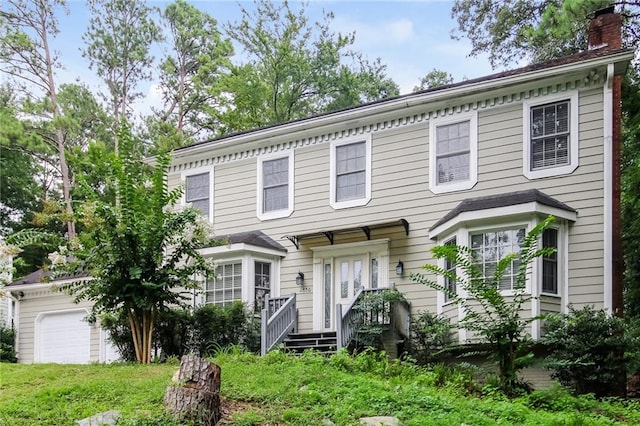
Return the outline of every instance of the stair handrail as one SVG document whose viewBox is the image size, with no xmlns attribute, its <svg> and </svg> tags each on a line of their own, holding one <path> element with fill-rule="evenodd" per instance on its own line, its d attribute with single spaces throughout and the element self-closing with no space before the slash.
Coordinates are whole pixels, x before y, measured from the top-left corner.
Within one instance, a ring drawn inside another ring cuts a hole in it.
<svg viewBox="0 0 640 426">
<path fill-rule="evenodd" d="M 366 289 L 360 288 L 350 303 L 344 308 L 341 303 L 336 305 L 336 327 L 337 349 L 347 347 L 356 334 L 361 323 L 367 319 L 372 322 L 382 325 L 388 325 L 392 327 L 401 334 L 404 338 L 408 338 L 410 334 L 409 328 L 410 318 L 410 304 L 405 300 L 390 302 L 384 306 L 382 310 L 366 312 L 361 309 L 355 309 L 360 305 L 365 294 L 371 294 L 380 293 L 388 288 Z M 390 288 L 394 288 L 392 283 Z"/>
<path fill-rule="evenodd" d="M 297 318 L 296 293 L 287 296 L 270 299 L 267 297 L 264 308 L 261 313 L 261 355 L 264 355 L 285 339 L 287 335 L 297 329 Z"/>
</svg>

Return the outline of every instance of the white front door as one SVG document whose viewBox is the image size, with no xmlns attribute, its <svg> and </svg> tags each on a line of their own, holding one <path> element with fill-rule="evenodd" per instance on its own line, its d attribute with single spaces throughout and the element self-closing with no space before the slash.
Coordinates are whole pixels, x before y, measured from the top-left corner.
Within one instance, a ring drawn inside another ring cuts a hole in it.
<svg viewBox="0 0 640 426">
<path fill-rule="evenodd" d="M 388 286 L 389 255 L 388 250 L 389 240 L 376 240 L 360 243 L 351 243 L 314 248 L 313 303 L 313 323 L 314 330 L 335 330 L 336 305 L 341 304 L 344 310 L 350 304 L 360 288 L 375 288 Z"/>
</svg>

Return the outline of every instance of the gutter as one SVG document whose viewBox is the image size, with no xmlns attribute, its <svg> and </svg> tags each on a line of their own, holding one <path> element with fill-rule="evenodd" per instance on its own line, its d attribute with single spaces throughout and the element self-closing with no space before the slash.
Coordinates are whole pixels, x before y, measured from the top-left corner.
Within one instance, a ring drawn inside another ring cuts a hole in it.
<svg viewBox="0 0 640 426">
<path fill-rule="evenodd" d="M 239 145 L 257 140 L 262 140 L 313 129 L 323 126 L 328 126 L 377 114 L 383 114 L 452 98 L 462 95 L 466 96 L 502 87 L 515 85 L 533 80 L 538 80 L 557 76 L 559 69 L 571 73 L 600 66 L 606 66 L 613 63 L 630 61 L 634 56 L 634 50 L 626 50 L 614 54 L 572 63 L 559 65 L 547 68 L 489 80 L 483 80 L 447 89 L 414 95 L 409 95 L 375 104 L 356 107 L 350 110 L 336 112 L 321 116 L 283 124 L 261 130 L 257 130 L 235 136 L 231 135 L 217 140 L 199 143 L 173 151 L 172 156 L 172 163 L 181 158 L 204 151 L 221 148 L 231 145 Z M 155 156 L 145 160 L 151 164 L 155 164 Z"/>
</svg>

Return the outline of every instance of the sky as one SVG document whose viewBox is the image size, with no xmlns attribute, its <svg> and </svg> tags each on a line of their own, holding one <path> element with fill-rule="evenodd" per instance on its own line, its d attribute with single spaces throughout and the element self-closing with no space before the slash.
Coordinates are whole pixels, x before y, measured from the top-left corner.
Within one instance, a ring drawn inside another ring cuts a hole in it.
<svg viewBox="0 0 640 426">
<path fill-rule="evenodd" d="M 453 40 L 450 35 L 457 25 L 451 15 L 453 1 L 431 0 L 398 1 L 394 0 L 366 0 L 346 1 L 312 0 L 306 8 L 311 21 L 321 20 L 323 10 L 333 12 L 335 17 L 331 25 L 332 31 L 343 33 L 355 32 L 354 50 L 361 52 L 371 61 L 379 57 L 387 67 L 387 73 L 399 86 L 402 94 L 411 92 L 413 87 L 419 84 L 419 79 L 433 69 L 443 70 L 451 74 L 456 82 L 493 73 L 487 56 L 469 57 L 471 45 L 467 39 Z M 68 0 L 69 15 L 59 14 L 60 33 L 53 44 L 65 68 L 58 74 L 61 82 L 82 82 L 96 93 L 101 87 L 101 83 L 89 66 L 88 61 L 81 56 L 82 38 L 90 18 L 90 12 L 84 1 Z M 215 17 L 220 28 L 225 22 L 239 22 L 242 16 L 237 0 L 201 0 L 190 2 Z M 160 97 L 153 80 L 140 86 L 145 96 L 136 107 L 137 113 L 146 114 L 152 105 L 160 106 Z M 148 0 L 148 4 L 162 8 L 169 2 Z M 242 61 L 242 50 L 236 46 L 236 61 Z M 241 1 L 243 7 L 251 8 L 253 3 L 248 1 Z M 155 47 L 157 60 L 162 53 Z"/>
</svg>

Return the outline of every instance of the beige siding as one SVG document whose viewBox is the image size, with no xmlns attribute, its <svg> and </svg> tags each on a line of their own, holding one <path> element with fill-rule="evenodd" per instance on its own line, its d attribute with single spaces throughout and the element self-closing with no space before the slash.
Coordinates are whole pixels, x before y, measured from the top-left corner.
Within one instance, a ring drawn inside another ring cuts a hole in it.
<svg viewBox="0 0 640 426">
<path fill-rule="evenodd" d="M 579 102 L 580 166 L 570 175 L 529 180 L 523 175 L 523 109 L 521 100 L 478 109 L 478 182 L 473 189 L 436 195 L 429 191 L 429 125 L 428 120 L 372 132 L 372 199 L 366 206 L 335 210 L 329 204 L 330 143 L 326 141 L 308 144 L 291 144 L 286 147 L 295 150 L 295 176 L 294 211 L 290 217 L 265 221 L 256 218 L 257 162 L 256 157 L 225 161 L 214 164 L 214 226 L 217 234 L 221 235 L 250 230 L 261 230 L 285 246 L 288 252 L 282 262 L 280 294 L 298 293 L 300 331 L 312 329 L 312 297 L 313 281 L 313 257 L 310 247 L 328 245 L 327 239 L 303 240 L 299 251 L 282 236 L 337 229 L 404 218 L 410 222 L 410 233 L 407 238 L 401 228 L 374 230 L 371 238 L 390 238 L 389 278 L 411 302 L 413 312 L 436 309 L 436 292 L 427 287 L 410 281 L 409 273 L 421 271 L 421 266 L 432 261 L 427 251 L 436 243 L 427 236 L 432 225 L 466 198 L 502 194 L 515 190 L 538 189 L 576 209 L 579 219 L 569 226 L 569 292 L 567 301 L 580 306 L 587 303 L 603 306 L 604 206 L 602 87 L 580 88 Z M 335 244 L 364 240 L 364 234 L 335 235 Z M 186 159 L 168 180 L 174 186 L 190 160 Z M 394 267 L 398 260 L 403 260 L 406 271 L 404 277 L 395 277 Z M 293 281 L 298 270 L 305 274 L 305 287 L 301 289 Z M 322 134 L 323 129 L 311 129 L 298 138 L 313 138 Z M 425 106 L 406 115 L 432 112 Z M 447 317 L 457 317 L 456 309 L 447 308 Z M 375 125 L 377 118 L 372 116 L 369 122 L 362 122 L 361 126 Z M 290 142 L 285 138 L 280 141 L 264 141 L 269 144 Z"/>
<path fill-rule="evenodd" d="M 64 293 L 56 291 L 52 291 L 48 288 L 42 288 L 33 290 L 24 290 L 24 296 L 19 304 L 19 320 L 17 337 L 18 343 L 17 349 L 18 353 L 18 361 L 21 363 L 33 363 L 35 360 L 35 352 L 36 348 L 35 335 L 36 322 L 41 315 L 45 313 L 68 311 L 82 309 L 90 310 L 90 304 L 86 302 L 75 304 L 70 296 Z M 95 362 L 99 361 L 100 343 L 100 327 L 91 327 L 90 360 Z"/>
</svg>

